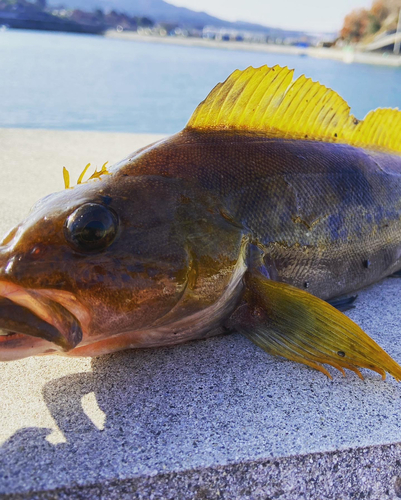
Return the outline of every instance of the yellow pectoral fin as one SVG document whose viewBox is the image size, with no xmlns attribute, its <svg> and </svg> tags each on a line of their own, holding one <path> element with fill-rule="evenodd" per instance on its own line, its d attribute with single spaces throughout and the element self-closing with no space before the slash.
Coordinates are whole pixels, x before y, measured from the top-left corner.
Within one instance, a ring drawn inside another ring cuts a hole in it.
<svg viewBox="0 0 401 500">
<path fill-rule="evenodd" d="M 245 296 L 247 303 L 234 319 L 237 329 L 256 344 L 271 354 L 278 355 L 305 364 L 321 371 L 331 378 L 330 374 L 321 364 L 329 364 L 344 373 L 343 368 L 350 369 L 363 378 L 357 367 L 362 367 L 378 372 L 384 379 L 387 371 L 397 380 L 401 380 L 401 367 L 353 321 L 326 302 L 306 292 L 286 284 L 269 280 L 261 274 L 257 272 L 252 274 L 248 273 L 246 280 L 247 291 Z"/>
</svg>

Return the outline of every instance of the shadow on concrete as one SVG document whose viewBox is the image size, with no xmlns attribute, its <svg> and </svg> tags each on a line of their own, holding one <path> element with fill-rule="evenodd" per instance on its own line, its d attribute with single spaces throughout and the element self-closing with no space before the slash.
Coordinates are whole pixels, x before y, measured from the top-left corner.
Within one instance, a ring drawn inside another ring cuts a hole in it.
<svg viewBox="0 0 401 500">
<path fill-rule="evenodd" d="M 333 382 L 319 373 L 296 364 L 274 359 L 236 333 L 229 336 L 194 342 L 178 347 L 117 353 L 92 360 L 92 372 L 78 373 L 53 380 L 44 386 L 43 395 L 46 405 L 66 441 L 53 444 L 47 440 L 52 431 L 44 428 L 27 428 L 19 430 L 0 449 L 0 493 L 49 490 L 61 487 L 92 484 L 210 466 L 358 446 L 383 443 L 400 437 L 398 420 L 400 395 L 396 385 L 383 382 L 373 373 L 363 383 L 351 372 L 345 379 L 335 373 Z M 93 411 L 102 411 L 106 417 L 102 431 L 84 411 L 81 398 L 94 393 Z"/>
<path fill-rule="evenodd" d="M 69 375 L 52 381 L 43 387 L 43 396 L 47 407 L 66 441 L 54 444 L 46 440 L 53 430 L 42 428 L 24 428 L 15 433 L 0 449 L 0 493 L 18 492 L 22 488 L 39 490 L 71 484 L 84 484 L 195 466 L 212 462 L 225 455 L 226 445 L 221 438 L 232 427 L 237 428 L 245 395 L 238 383 L 247 372 L 252 352 L 242 355 L 239 360 L 237 348 L 253 351 L 253 346 L 240 336 L 200 341 L 178 347 L 117 353 L 92 360 L 92 372 Z M 82 398 L 93 392 L 99 408 L 106 416 L 104 428 L 100 430 L 85 413 L 82 406 Z M 227 406 L 234 408 L 237 415 L 227 421 Z M 266 368 L 271 360 L 262 352 Z M 270 404 L 272 395 L 265 395 L 264 400 Z M 229 349 L 222 360 L 222 349 Z M 242 375 L 238 371 L 238 361 L 242 367 Z M 251 388 L 247 385 L 244 389 L 249 392 Z"/>
</svg>

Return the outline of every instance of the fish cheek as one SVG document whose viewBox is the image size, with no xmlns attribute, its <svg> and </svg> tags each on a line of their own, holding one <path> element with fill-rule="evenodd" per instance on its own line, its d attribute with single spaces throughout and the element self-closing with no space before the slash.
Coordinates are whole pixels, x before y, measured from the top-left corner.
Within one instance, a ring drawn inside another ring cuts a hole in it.
<svg viewBox="0 0 401 500">
<path fill-rule="evenodd" d="M 161 252 L 160 246 L 155 250 L 155 254 L 142 253 L 147 246 L 138 235 L 136 243 L 124 241 L 100 255 L 85 259 L 78 263 L 76 270 L 76 295 L 92 312 L 91 335 L 95 337 L 103 337 L 128 331 L 147 328 L 158 319 L 170 311 L 179 300 L 185 288 L 187 279 L 188 256 L 182 247 L 177 253 L 170 246 L 169 253 Z"/>
</svg>

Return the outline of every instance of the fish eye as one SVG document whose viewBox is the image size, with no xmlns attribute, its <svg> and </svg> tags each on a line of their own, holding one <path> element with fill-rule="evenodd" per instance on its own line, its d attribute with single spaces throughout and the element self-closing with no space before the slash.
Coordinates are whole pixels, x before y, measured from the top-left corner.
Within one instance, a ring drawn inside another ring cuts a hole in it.
<svg viewBox="0 0 401 500">
<path fill-rule="evenodd" d="M 102 205 L 93 203 L 86 203 L 75 210 L 66 220 L 64 227 L 65 236 L 70 245 L 79 251 L 88 252 L 100 251 L 108 247 L 113 241 L 117 233 L 118 223 L 118 218 L 114 211 Z"/>
</svg>

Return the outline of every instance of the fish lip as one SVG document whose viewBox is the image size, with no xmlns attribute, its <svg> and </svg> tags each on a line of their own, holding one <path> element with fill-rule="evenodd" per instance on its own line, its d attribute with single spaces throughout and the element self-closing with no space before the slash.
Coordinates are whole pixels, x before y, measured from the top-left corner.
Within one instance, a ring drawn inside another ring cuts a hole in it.
<svg viewBox="0 0 401 500">
<path fill-rule="evenodd" d="M 20 359 L 33 355 L 39 355 L 47 352 L 51 352 L 55 353 L 56 351 L 53 344 L 45 340 L 35 337 L 31 337 L 24 334 L 15 333 L 13 336 L 0 336 L 0 362 L 14 361 Z"/>
<path fill-rule="evenodd" d="M 22 334 L 34 337 L 39 337 L 54 343 L 63 350 L 68 350 L 72 347 L 70 342 L 74 338 L 73 343 L 77 344 L 76 340 L 80 340 L 82 333 L 75 319 L 72 320 L 72 333 L 66 339 L 59 330 L 49 323 L 45 321 L 35 314 L 29 309 L 13 302 L 3 296 L 0 300 L 0 335 L 9 339 L 17 334 Z M 64 311 L 58 310 L 59 314 Z M 68 317 L 72 315 L 67 312 Z"/>
<path fill-rule="evenodd" d="M 74 295 L 67 292 L 49 289 L 26 289 L 13 283 L 5 281 L 0 281 L 0 329 L 14 334 L 0 335 L 0 360 L 5 357 L 7 360 L 22 357 L 12 358 L 7 352 L 3 357 L 4 351 L 11 350 L 14 345 L 21 349 L 26 345 L 26 349 L 37 348 L 34 354 L 40 354 L 53 350 L 70 351 L 80 343 L 83 337 L 83 325 L 86 329 L 90 319 L 88 311 L 79 303 Z M 36 352 L 40 345 L 42 349 Z M 30 352 L 21 356 L 30 355 Z"/>
</svg>

